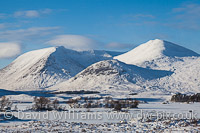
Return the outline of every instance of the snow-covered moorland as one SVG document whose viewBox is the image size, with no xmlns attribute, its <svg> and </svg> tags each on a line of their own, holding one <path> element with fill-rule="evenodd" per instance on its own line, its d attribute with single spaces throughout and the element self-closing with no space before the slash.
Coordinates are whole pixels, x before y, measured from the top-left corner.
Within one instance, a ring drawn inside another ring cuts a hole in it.
<svg viewBox="0 0 200 133">
<path fill-rule="evenodd" d="M 200 115 L 198 112 L 200 109 L 199 103 L 189 103 L 191 104 L 183 103 L 172 103 L 164 104 L 158 101 L 158 102 L 141 103 L 137 109 L 126 109 L 125 108 L 126 112 L 113 112 L 111 109 L 95 108 L 86 109 L 82 108 L 69 108 L 68 111 L 55 111 L 43 112 L 27 111 L 13 112 L 12 114 L 20 119 L 6 120 L 4 121 L 0 120 L 0 132 L 49 132 L 138 132 L 200 132 Z M 30 103 L 17 103 L 19 109 L 24 109 L 23 104 L 30 107 Z M 68 106 L 65 102 L 62 106 Z M 184 114 L 188 114 L 188 117 L 184 116 Z M 177 114 L 174 117 L 173 114 Z M 97 117 L 94 116 L 97 114 Z M 3 112 L 0 114 L 4 114 Z"/>
<path fill-rule="evenodd" d="M 0 128 L 0 132 L 4 133 L 5 132 L 33 132 L 37 133 L 44 132 L 78 132 L 76 133 L 83 132 L 98 132 L 102 133 L 111 132 L 174 132 L 172 133 L 179 132 L 190 132 L 197 133 L 200 131 L 200 127 L 193 124 L 190 121 L 186 120 L 174 120 L 170 121 L 166 121 L 150 122 L 145 122 L 141 123 L 138 125 L 135 123 L 129 123 L 125 124 L 117 123 L 110 123 L 96 124 L 78 123 L 74 122 L 72 123 L 65 121 L 66 122 L 60 121 L 33 121 L 21 124 L 17 124 L 10 126 L 3 126 Z"/>
</svg>

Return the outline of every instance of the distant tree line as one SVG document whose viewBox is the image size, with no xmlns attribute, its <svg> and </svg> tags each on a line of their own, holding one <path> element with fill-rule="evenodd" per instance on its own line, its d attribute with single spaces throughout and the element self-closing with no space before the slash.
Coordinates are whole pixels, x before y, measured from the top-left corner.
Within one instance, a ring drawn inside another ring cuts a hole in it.
<svg viewBox="0 0 200 133">
<path fill-rule="evenodd" d="M 106 109 L 107 108 L 114 108 L 114 110 L 119 111 L 123 108 L 138 108 L 139 102 L 139 101 L 131 99 L 127 98 L 129 99 L 119 100 L 114 100 L 110 97 L 106 97 L 104 101 Z"/>
<path fill-rule="evenodd" d="M 174 95 L 173 95 L 171 99 L 171 101 L 176 102 L 200 102 L 200 93 L 195 94 L 191 95 L 181 94 L 182 93 L 178 93 Z"/>
<path fill-rule="evenodd" d="M 116 99 L 115 100 L 111 97 L 105 97 L 103 100 L 99 99 L 100 100 L 96 99 L 93 99 L 85 97 L 86 98 L 78 98 L 74 99 L 70 99 L 65 103 L 69 104 L 70 107 L 75 108 L 112 108 L 117 111 L 119 111 L 123 108 L 137 108 L 139 104 L 139 101 L 131 99 L 122 99 L 124 100 Z"/>
<path fill-rule="evenodd" d="M 37 111 L 41 111 L 50 110 L 48 111 L 55 110 L 61 110 L 61 107 L 59 105 L 59 101 L 56 99 L 52 101 L 48 98 L 44 97 L 35 97 L 34 100 L 34 104 L 32 108 L 32 109 Z"/>
<path fill-rule="evenodd" d="M 123 108 L 137 108 L 139 104 L 139 101 L 127 98 L 128 99 L 115 99 L 115 100 L 111 97 L 105 97 L 103 100 L 102 98 L 96 99 L 86 97 L 84 98 L 80 98 L 68 99 L 66 102 L 70 107 L 75 108 L 113 108 L 114 110 L 119 111 Z M 44 111 L 48 110 L 49 111 L 56 110 L 61 111 L 66 110 L 59 105 L 59 101 L 57 99 L 53 100 L 50 100 L 50 98 L 40 96 L 42 97 L 34 97 L 33 104 L 30 110 L 40 111 Z M 2 111 L 11 110 L 12 104 L 12 103 L 9 99 L 4 96 L 0 98 L 0 111 Z M 14 110 L 18 111 L 17 110 L 17 105 Z"/>
<path fill-rule="evenodd" d="M 64 91 L 56 92 L 52 92 L 52 94 L 97 94 L 101 92 L 95 91 L 89 91 L 81 90 L 79 91 Z"/>
</svg>

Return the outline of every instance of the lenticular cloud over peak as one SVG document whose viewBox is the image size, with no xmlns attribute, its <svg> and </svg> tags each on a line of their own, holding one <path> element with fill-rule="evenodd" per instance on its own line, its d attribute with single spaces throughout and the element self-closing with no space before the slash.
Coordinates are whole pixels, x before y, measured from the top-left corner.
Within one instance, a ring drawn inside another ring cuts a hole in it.
<svg viewBox="0 0 200 133">
<path fill-rule="evenodd" d="M 97 41 L 91 39 L 87 37 L 79 35 L 60 35 L 56 36 L 53 40 L 48 41 L 47 44 L 57 46 L 64 46 L 66 48 L 76 50 L 90 50 L 96 48 L 100 43 Z"/>
</svg>

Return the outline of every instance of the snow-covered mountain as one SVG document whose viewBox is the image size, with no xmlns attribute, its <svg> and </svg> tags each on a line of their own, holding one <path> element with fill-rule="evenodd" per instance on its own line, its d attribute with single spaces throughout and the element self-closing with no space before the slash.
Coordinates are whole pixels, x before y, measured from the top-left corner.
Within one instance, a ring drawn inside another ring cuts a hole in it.
<svg viewBox="0 0 200 133">
<path fill-rule="evenodd" d="M 178 92 L 200 92 L 200 55 L 190 50 L 178 45 L 163 40 L 156 39 L 147 42 L 124 54 L 117 52 L 99 51 L 95 50 L 87 51 L 77 51 L 66 49 L 63 47 L 53 47 L 29 52 L 20 56 L 9 65 L 0 71 L 0 89 L 28 91 L 43 90 L 65 91 L 74 90 L 91 90 L 113 94 L 117 93 L 120 94 L 140 93 L 149 92 L 163 94 L 168 94 Z"/>
<path fill-rule="evenodd" d="M 199 54 L 198 54 L 193 51 L 183 47 L 164 40 L 154 39 L 156 40 L 151 40 L 143 44 L 142 44 L 130 51 L 121 55 L 120 55 L 113 58 L 123 62 L 124 62 L 127 64 L 131 64 L 147 68 L 157 69 L 162 70 L 160 69 L 166 70 L 170 70 L 176 68 L 175 64 L 182 64 L 186 61 L 192 60 L 197 57 L 199 57 Z"/>
<path fill-rule="evenodd" d="M 0 70 L 0 89 L 17 90 L 23 90 L 28 91 L 35 90 L 39 90 L 43 88 L 49 87 L 74 76 L 81 71 L 90 65 L 99 61 L 103 60 L 112 59 L 112 57 L 122 53 L 117 52 L 103 51 L 94 50 L 88 51 L 77 51 L 66 49 L 63 47 L 50 47 L 52 48 L 47 48 L 39 50 L 28 52 L 20 56 L 9 65 L 3 69 Z"/>
<path fill-rule="evenodd" d="M 97 63 L 90 66 L 86 69 L 81 72 L 71 79 L 67 81 L 54 86 L 52 88 L 57 90 L 61 89 L 62 91 L 67 90 L 96 90 L 104 93 L 109 92 L 112 94 L 118 92 L 122 93 L 139 92 L 144 92 L 164 94 L 169 94 L 179 92 L 185 93 L 192 92 L 200 92 L 200 55 L 190 50 L 178 45 L 165 41 L 156 39 L 147 42 L 124 54 L 115 57 L 113 58 L 119 60 L 102 61 Z"/>
<path fill-rule="evenodd" d="M 164 92 L 185 92 L 183 93 L 192 92 L 199 92 L 200 90 L 200 55 L 196 53 L 195 52 L 183 47 L 169 42 L 157 39 L 153 40 L 151 40 L 146 43 L 142 44 L 134 49 L 124 54 L 115 57 L 113 58 L 119 60 L 128 64 L 133 64 L 141 67 L 160 70 L 168 70 L 173 72 L 172 76 L 167 76 L 159 79 L 148 81 L 144 84 L 145 88 L 147 88 L 150 90 L 156 90 L 160 89 Z"/>
<path fill-rule="evenodd" d="M 119 61 L 115 60 L 104 60 L 106 61 L 101 61 L 94 64 L 88 67 L 78 74 L 72 78 L 67 81 L 61 83 L 52 87 L 53 90 L 66 91 L 72 91 L 89 90 L 98 91 L 102 93 L 128 93 L 144 91 L 141 86 L 142 86 L 142 84 L 148 80 L 153 80 L 168 76 L 172 74 L 170 71 L 154 70 L 138 67 L 134 65 L 128 65 Z"/>
</svg>

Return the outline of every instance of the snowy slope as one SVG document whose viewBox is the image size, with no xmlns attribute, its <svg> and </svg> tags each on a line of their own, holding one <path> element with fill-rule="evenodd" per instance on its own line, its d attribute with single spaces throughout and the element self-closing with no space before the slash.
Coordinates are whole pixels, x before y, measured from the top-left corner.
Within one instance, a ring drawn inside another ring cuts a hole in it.
<svg viewBox="0 0 200 133">
<path fill-rule="evenodd" d="M 151 40 L 143 44 L 142 44 L 130 51 L 121 55 L 114 57 L 114 59 L 130 64 L 137 65 L 143 67 L 147 67 L 155 69 L 160 69 L 169 70 L 173 69 L 173 65 L 175 62 L 179 62 L 180 63 L 185 61 L 183 60 L 187 60 L 190 57 L 199 57 L 199 54 L 196 53 L 188 49 L 183 47 L 164 40 L 154 39 L 156 40 Z"/>
<path fill-rule="evenodd" d="M 200 91 L 200 58 L 192 58 L 194 59 L 189 59 L 182 63 L 178 62 L 177 62 L 174 64 L 173 64 L 176 68 L 171 76 L 167 76 L 156 80 L 154 81 L 147 81 L 145 85 L 145 86 L 150 88 L 153 90 L 157 89 L 158 88 L 163 90 L 166 92 L 177 93 L 175 92 L 188 93 L 199 93 Z"/>
<path fill-rule="evenodd" d="M 199 92 L 200 90 L 200 55 L 190 50 L 178 45 L 165 41 L 157 39 L 155 40 L 151 40 L 146 43 L 142 44 L 134 49 L 124 54 L 114 57 L 114 58 L 119 60 L 128 64 L 132 64 L 140 66 L 146 68 L 161 70 L 168 70 L 173 72 L 173 74 L 162 78 L 150 81 L 146 81 L 146 83 L 144 83 L 144 88 L 148 88 L 146 89 L 154 91 L 159 89 L 167 93 L 167 92 L 171 93 L 180 92 L 184 93 L 195 92 Z"/>
<path fill-rule="evenodd" d="M 79 90 L 83 89 L 102 91 L 113 93 L 130 93 L 130 91 L 136 92 L 164 94 L 170 94 L 178 92 L 185 93 L 196 93 L 200 91 L 200 55 L 190 50 L 178 45 L 169 42 L 156 39 L 157 40 L 151 40 L 124 54 L 114 57 L 116 59 L 120 61 L 104 61 L 94 64 L 83 71 L 68 81 L 61 83 L 52 87 L 55 89 L 68 90 Z"/>
<path fill-rule="evenodd" d="M 63 91 L 80 90 L 89 90 L 98 91 L 102 93 L 119 94 L 125 94 L 123 93 L 129 94 L 133 92 L 141 92 L 145 90 L 142 90 L 143 83 L 147 81 L 148 80 L 153 80 L 170 75 L 173 73 L 168 71 L 155 70 L 147 69 L 139 67 L 132 65 L 128 65 L 119 61 L 115 60 L 107 60 L 105 61 L 101 61 L 94 64 L 88 67 L 74 77 L 66 81 L 52 87 L 55 90 Z"/>
<path fill-rule="evenodd" d="M 51 86 L 68 79 L 74 76 L 81 71 L 90 65 L 101 60 L 112 59 L 112 57 L 120 53 L 114 52 L 110 52 L 93 50 L 89 51 L 77 51 L 66 49 L 63 47 L 52 47 L 44 49 L 32 51 L 24 54 L 20 56 L 14 61 L 9 65 L 3 69 L 0 70 L 0 89 L 17 90 L 22 90 L 26 91 L 37 90 Z"/>
</svg>

